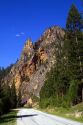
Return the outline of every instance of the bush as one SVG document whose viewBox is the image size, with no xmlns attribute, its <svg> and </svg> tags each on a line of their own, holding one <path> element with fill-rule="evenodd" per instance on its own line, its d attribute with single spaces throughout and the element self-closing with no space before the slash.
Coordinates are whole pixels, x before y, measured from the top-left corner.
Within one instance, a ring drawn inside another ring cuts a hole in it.
<svg viewBox="0 0 83 125">
<path fill-rule="evenodd" d="M 46 108 L 50 105 L 49 100 L 50 99 L 42 99 L 39 104 L 40 107 L 42 108 Z"/>
<path fill-rule="evenodd" d="M 1 98 L 0 100 L 0 115 L 2 115 L 3 111 L 3 103 Z"/>
</svg>

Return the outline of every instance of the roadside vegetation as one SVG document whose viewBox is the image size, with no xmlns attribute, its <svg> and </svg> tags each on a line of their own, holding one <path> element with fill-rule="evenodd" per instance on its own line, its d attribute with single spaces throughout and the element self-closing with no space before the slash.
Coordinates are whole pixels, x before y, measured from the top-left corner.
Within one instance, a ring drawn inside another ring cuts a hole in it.
<svg viewBox="0 0 83 125">
<path fill-rule="evenodd" d="M 80 122 L 82 122 L 83 124 L 83 103 L 81 103 L 75 106 L 70 107 L 72 108 L 57 107 L 50 107 L 50 106 L 46 108 L 42 108 L 44 109 L 37 107 L 37 109 L 42 111 L 45 112 L 49 113 L 50 114 L 56 115 L 61 117 L 66 118 Z"/>
<path fill-rule="evenodd" d="M 41 90 L 40 95 L 40 100 L 39 105 L 41 109 L 46 109 L 46 111 L 58 115 L 67 117 L 72 118 L 79 121 L 83 121 L 83 108 L 82 104 L 83 100 L 83 18 L 79 11 L 78 10 L 75 5 L 72 5 L 69 11 L 66 23 L 65 36 L 63 40 L 63 45 L 60 39 L 60 42 L 59 40 L 57 45 L 55 45 L 55 51 L 54 53 L 56 58 L 55 61 L 56 62 L 54 66 L 52 67 L 51 71 L 47 73 L 46 80 L 44 85 Z M 76 116 L 76 112 L 77 114 L 77 115 L 81 113 L 80 117 L 78 119 Z M 80 110 L 81 108 L 81 112 Z"/>
<path fill-rule="evenodd" d="M 11 86 L 8 80 L 6 84 L 4 80 L 3 80 L 5 76 L 7 76 L 11 69 L 13 65 L 10 65 L 10 66 L 4 69 L 5 68 L 0 68 L 0 125 L 16 125 L 17 111 L 13 110 L 10 109 L 15 109 L 15 108 L 20 106 L 21 100 L 20 92 L 18 95 L 18 96 L 17 98 L 15 84 L 14 80 L 12 85 Z"/>
<path fill-rule="evenodd" d="M 14 111 L 11 111 L 8 113 L 1 116 L 0 117 L 0 125 L 16 125 L 16 121 L 17 111 L 13 110 Z"/>
<path fill-rule="evenodd" d="M 15 108 L 16 108 L 17 104 L 17 100 L 16 91 L 14 80 L 12 86 L 9 82 L 9 81 L 8 79 L 6 84 L 4 78 L 7 74 L 8 76 L 8 74 L 10 71 L 13 65 L 11 65 L 5 69 L 4 68 L 0 68 L 0 116 L 10 111 L 10 109 Z"/>
<path fill-rule="evenodd" d="M 55 46 L 55 50 L 54 53 L 56 58 L 55 61 L 56 62 L 52 68 L 50 72 L 47 73 L 46 80 L 44 85 L 41 90 L 40 95 L 39 105 L 41 109 L 45 109 L 44 111 L 61 116 L 62 116 L 80 121 L 82 121 L 83 122 L 83 78 L 83 17 L 75 6 L 76 5 L 72 5 L 69 11 L 68 17 L 66 23 L 65 35 L 64 39 L 61 39 L 59 40 L 57 45 L 53 45 Z M 15 82 L 14 80 L 12 86 L 9 82 L 9 80 L 5 80 L 8 81 L 5 83 L 4 79 L 10 71 L 12 67 L 12 64 L 11 66 L 6 68 L 7 69 L 1 68 L 0 69 L 0 125 L 14 125 L 15 123 L 15 118 L 17 111 L 9 112 L 12 108 L 20 107 L 21 105 L 21 97 L 22 97 L 20 89 L 18 92 L 18 98 L 16 94 Z M 37 98 L 32 99 L 37 101 Z M 26 78 L 24 78 L 28 80 L 30 79 Z"/>
</svg>

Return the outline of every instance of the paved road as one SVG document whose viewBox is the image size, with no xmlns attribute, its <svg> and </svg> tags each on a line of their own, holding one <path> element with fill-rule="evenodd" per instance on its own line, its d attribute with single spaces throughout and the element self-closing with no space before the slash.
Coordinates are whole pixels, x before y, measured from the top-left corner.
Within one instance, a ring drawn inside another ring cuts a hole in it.
<svg viewBox="0 0 83 125">
<path fill-rule="evenodd" d="M 83 125 L 83 124 L 78 122 L 72 121 L 67 119 L 52 115 L 50 115 L 46 113 L 44 113 L 40 111 L 32 109 L 20 109 L 17 115 L 18 116 L 17 121 L 17 125 Z"/>
</svg>

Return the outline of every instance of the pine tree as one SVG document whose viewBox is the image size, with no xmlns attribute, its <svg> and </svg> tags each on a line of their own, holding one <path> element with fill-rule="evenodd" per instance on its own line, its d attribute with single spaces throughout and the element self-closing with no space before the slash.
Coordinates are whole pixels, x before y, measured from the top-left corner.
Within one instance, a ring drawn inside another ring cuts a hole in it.
<svg viewBox="0 0 83 125">
<path fill-rule="evenodd" d="M 60 41 L 59 39 L 55 45 L 54 53 L 56 58 L 55 59 L 55 63 L 53 67 L 52 69 L 51 67 L 51 71 L 47 74 L 47 77 L 44 85 L 41 90 L 40 95 L 40 106 L 43 105 L 41 106 L 45 107 L 49 105 L 52 105 L 61 106 L 64 100 L 64 98 L 67 92 L 68 85 L 68 81 L 69 81 L 68 77 L 66 73 L 65 64 L 63 49 L 63 41 L 61 38 Z"/>
<path fill-rule="evenodd" d="M 16 91 L 15 82 L 13 80 L 13 83 L 11 87 L 11 108 L 16 108 L 17 102 L 17 98 Z"/>
<path fill-rule="evenodd" d="M 66 37 L 67 39 L 65 41 L 65 46 L 67 47 L 66 50 L 67 56 L 66 54 L 68 68 L 70 75 L 70 77 L 71 81 L 74 80 L 72 81 L 77 81 L 78 83 L 78 85 L 76 83 L 77 87 L 79 84 L 83 85 L 82 84 L 81 82 L 82 80 L 83 75 L 82 77 L 83 71 L 82 67 L 83 65 L 83 43 L 82 39 L 83 39 L 82 29 L 82 25 L 81 20 L 82 19 L 81 15 L 75 6 L 76 5 L 72 5 L 71 10 L 70 8 L 69 14 L 67 19 L 66 28 L 67 32 L 66 33 Z M 71 85 L 70 83 L 70 88 L 71 86 Z M 73 82 L 71 82 L 69 82 L 71 83 Z M 83 88 L 82 86 L 81 87 Z M 81 96 L 82 98 L 82 95 Z"/>
<path fill-rule="evenodd" d="M 2 91 L 3 94 L 2 101 L 4 105 L 3 106 L 3 112 L 5 113 L 9 111 L 11 107 L 11 102 L 10 98 L 11 92 L 10 87 L 8 83 L 8 82 L 5 84 L 3 84 L 3 93 Z"/>
<path fill-rule="evenodd" d="M 75 32 L 80 30 L 81 28 L 81 24 L 82 26 L 81 22 L 81 18 L 82 18 L 80 13 L 78 11 L 74 4 L 73 4 L 70 9 L 69 12 L 66 24 L 66 28 L 68 32 L 75 33 Z"/>
<path fill-rule="evenodd" d="M 40 106 L 45 108 L 46 107 L 49 105 L 54 106 L 65 106 L 63 107 L 71 106 L 77 103 L 82 100 L 82 94 L 80 93 L 83 93 L 82 90 L 83 86 L 82 81 L 83 81 L 82 77 L 83 79 L 82 73 L 83 75 L 83 40 L 82 25 L 81 20 L 82 18 L 80 14 L 75 6 L 76 5 L 72 5 L 71 10 L 70 8 L 69 14 L 67 19 L 66 28 L 66 33 L 64 41 L 64 43 L 62 39 L 60 39 L 58 40 L 55 45 L 55 53 L 54 53 L 56 58 L 55 60 L 55 64 L 52 68 L 51 70 L 47 75 L 45 83 L 41 90 L 40 95 Z"/>
<path fill-rule="evenodd" d="M 6 82 L 5 84 L 3 80 L 6 75 L 10 72 L 12 65 L 11 65 L 5 69 L 3 67 L 1 68 L 0 66 L 0 115 L 4 113 L 8 112 L 11 107 L 11 91 L 8 80 L 7 83 Z"/>
<path fill-rule="evenodd" d="M 17 107 L 21 107 L 21 99 L 22 97 L 20 87 L 19 89 L 17 99 Z"/>
</svg>

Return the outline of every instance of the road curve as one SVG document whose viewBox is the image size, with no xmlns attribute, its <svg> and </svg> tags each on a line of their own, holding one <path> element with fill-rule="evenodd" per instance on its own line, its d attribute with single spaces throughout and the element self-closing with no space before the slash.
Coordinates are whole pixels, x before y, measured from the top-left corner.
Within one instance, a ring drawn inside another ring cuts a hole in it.
<svg viewBox="0 0 83 125">
<path fill-rule="evenodd" d="M 57 117 L 59 116 L 50 115 L 46 113 L 44 113 L 40 111 L 32 109 L 20 109 L 18 113 L 17 114 L 17 125 L 83 125 L 83 123 L 76 122 L 71 120 L 69 120 L 65 118 Z"/>
</svg>

